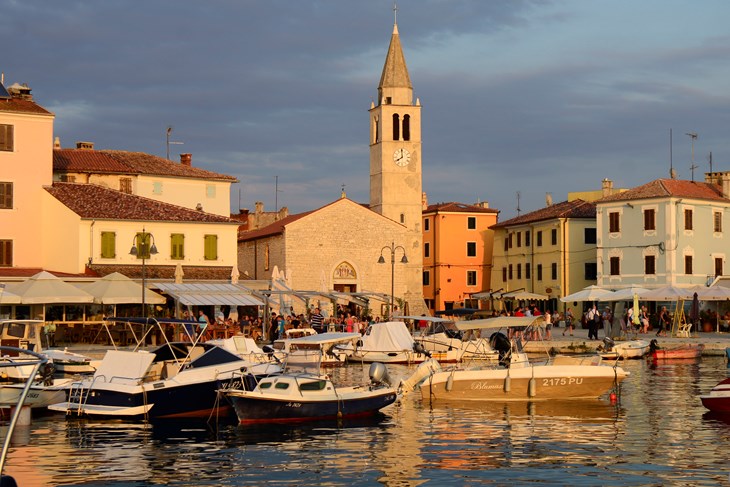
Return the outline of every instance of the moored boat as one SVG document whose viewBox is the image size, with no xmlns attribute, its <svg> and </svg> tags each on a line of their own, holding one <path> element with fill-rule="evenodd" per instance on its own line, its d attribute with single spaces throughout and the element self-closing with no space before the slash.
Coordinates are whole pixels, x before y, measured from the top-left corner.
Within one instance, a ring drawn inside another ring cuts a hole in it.
<svg viewBox="0 0 730 487">
<path fill-rule="evenodd" d="M 695 359 L 701 356 L 705 346 L 704 344 L 686 344 L 681 346 L 670 348 L 661 348 L 655 338 L 650 343 L 650 355 L 653 360 L 680 359 Z"/>
<path fill-rule="evenodd" d="M 454 320 L 439 317 L 413 316 L 404 316 L 403 319 L 413 319 L 416 323 L 425 321 L 428 325 L 414 335 L 415 344 L 430 354 L 431 357 L 442 363 L 448 363 L 479 360 L 494 361 L 498 360 L 498 353 L 489 344 L 489 340 L 480 336 L 478 332 L 458 330 Z M 460 322 L 464 326 L 469 322 Z"/>
<path fill-rule="evenodd" d="M 531 362 L 523 351 L 521 339 L 510 339 L 498 330 L 489 337 L 493 347 L 500 353 L 500 364 L 471 367 L 458 366 L 443 368 L 433 363 L 424 365 L 417 370 L 414 378 L 404 381 L 404 388 L 414 387 L 419 389 L 424 400 L 493 401 L 518 400 L 542 400 L 596 398 L 617 387 L 629 374 L 620 367 L 602 364 L 600 355 L 586 357 L 548 356 L 545 360 Z M 512 327 L 530 327 L 538 325 L 539 317 L 500 317 L 468 322 L 464 325 L 473 329 L 490 330 Z"/>
<path fill-rule="evenodd" d="M 609 338 L 604 338 L 604 344 L 598 348 L 599 355 L 605 360 L 632 359 L 639 359 L 643 357 L 649 352 L 650 344 L 648 341 L 640 339 L 622 341 L 616 342 Z"/>
<path fill-rule="evenodd" d="M 356 343 L 337 347 L 346 354 L 348 362 L 369 363 L 377 362 L 381 363 L 402 364 L 420 363 L 429 358 L 428 352 L 418 347 L 413 337 L 404 323 L 400 321 L 392 321 L 370 324 L 364 335 Z"/>
<path fill-rule="evenodd" d="M 713 412 L 718 413 L 730 413 L 730 378 L 727 378 L 719 383 L 707 394 L 699 396 L 704 407 Z"/>
</svg>

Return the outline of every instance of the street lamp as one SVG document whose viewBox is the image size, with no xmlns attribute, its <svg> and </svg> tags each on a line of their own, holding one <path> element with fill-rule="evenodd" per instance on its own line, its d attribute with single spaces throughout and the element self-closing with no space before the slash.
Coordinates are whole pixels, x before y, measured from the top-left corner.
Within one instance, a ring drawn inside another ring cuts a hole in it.
<svg viewBox="0 0 730 487">
<path fill-rule="evenodd" d="M 146 259 L 158 253 L 155 243 L 154 236 L 143 228 L 142 232 L 133 237 L 133 245 L 129 253 L 131 255 L 142 259 L 142 301 L 143 317 L 147 318 L 147 312 L 145 304 L 145 299 Z"/>
<path fill-rule="evenodd" d="M 382 264 L 386 262 L 382 252 L 386 249 L 390 251 L 391 259 L 391 289 L 390 312 L 390 321 L 393 317 L 394 301 L 394 276 L 395 258 L 396 252 L 399 248 L 403 252 L 403 256 L 400 262 L 407 265 L 408 261 L 405 249 L 403 246 L 395 246 L 393 241 L 390 246 L 385 246 L 381 249 L 381 253 L 377 263 Z"/>
</svg>

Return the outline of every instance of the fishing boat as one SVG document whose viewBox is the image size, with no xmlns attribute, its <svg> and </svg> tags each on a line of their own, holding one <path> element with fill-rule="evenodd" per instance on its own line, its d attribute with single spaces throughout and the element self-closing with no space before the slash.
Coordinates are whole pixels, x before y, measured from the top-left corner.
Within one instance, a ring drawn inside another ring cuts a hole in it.
<svg viewBox="0 0 730 487">
<path fill-rule="evenodd" d="M 653 360 L 682 359 L 695 359 L 700 357 L 705 348 L 705 344 L 686 344 L 681 346 L 670 348 L 661 348 L 656 339 L 652 339 L 650 343 L 650 349 L 649 354 Z"/>
<path fill-rule="evenodd" d="M 488 338 L 481 337 L 479 333 L 472 330 L 465 331 L 457 329 L 454 320 L 440 317 L 414 316 L 404 316 L 403 319 L 410 319 L 416 322 L 425 322 L 429 325 L 414 333 L 414 340 L 417 347 L 428 352 L 431 357 L 442 363 L 448 363 L 479 360 L 494 361 L 498 360 L 498 353 L 490 346 Z M 465 327 L 468 322 L 461 322 Z"/>
<path fill-rule="evenodd" d="M 402 364 L 420 363 L 429 358 L 429 353 L 420 347 L 415 341 L 405 324 L 401 321 L 390 321 L 388 322 L 375 323 L 368 326 L 364 335 L 354 343 L 338 346 L 346 355 L 348 362 L 367 363 L 377 362 L 381 363 Z"/>
<path fill-rule="evenodd" d="M 231 410 L 225 401 L 220 401 L 217 391 L 220 382 L 231 378 L 242 371 L 255 377 L 263 377 L 281 370 L 280 365 L 269 363 L 252 363 L 218 346 L 197 342 L 166 342 L 151 351 L 139 349 L 145 337 L 155 329 L 164 332 L 167 325 L 185 325 L 182 320 L 159 320 L 152 318 L 110 318 L 110 322 L 124 321 L 131 324 L 142 325 L 145 331 L 141 334 L 137 346 L 132 350 L 108 350 L 93 376 L 74 382 L 70 387 L 67 400 L 49 406 L 48 410 L 64 412 L 69 416 L 124 419 L 133 420 L 167 418 L 208 417 L 212 414 L 225 415 Z"/>
<path fill-rule="evenodd" d="M 699 396 L 704 407 L 713 412 L 718 413 L 730 413 L 730 378 L 727 378 L 719 383 L 707 394 Z"/>
<path fill-rule="evenodd" d="M 640 339 L 615 342 L 612 338 L 605 337 L 602 344 L 597 350 L 603 360 L 634 359 L 639 359 L 643 357 L 649 352 L 650 344 L 648 341 Z"/>
<path fill-rule="evenodd" d="M 404 391 L 419 389 L 424 400 L 491 401 L 520 400 L 554 400 L 596 398 L 616 388 L 630 374 L 618 366 L 603 364 L 600 356 L 596 355 L 584 357 L 562 356 L 551 356 L 548 349 L 544 359 L 531 361 L 524 352 L 522 338 L 516 337 L 510 338 L 499 330 L 507 328 L 525 328 L 526 332 L 523 336 L 530 336 L 530 328 L 540 325 L 541 317 L 498 317 L 482 320 L 472 320 L 463 325 L 459 321 L 456 326 L 491 331 L 490 343 L 499 353 L 499 364 L 457 365 L 443 369 L 435 360 L 420 365 L 412 376 L 402 381 L 401 386 Z"/>
<path fill-rule="evenodd" d="M 226 388 L 221 391 L 232 405 L 241 424 L 276 422 L 295 422 L 344 419 L 371 416 L 395 401 L 398 397 L 396 389 L 391 386 L 387 370 L 384 364 L 374 363 L 370 366 L 368 383 L 354 386 L 340 386 L 334 383 L 330 377 L 321 373 L 321 364 L 319 363 L 310 370 L 297 368 L 293 369 L 287 364 L 283 373 L 260 379 L 253 390 L 246 390 L 242 388 Z M 332 332 L 298 339 L 305 340 L 310 344 L 314 343 L 316 337 L 321 337 L 320 356 L 324 356 L 325 350 L 333 343 Z M 353 337 L 340 337 L 340 341 L 350 341 Z M 236 384 L 246 383 L 245 379 Z"/>
</svg>

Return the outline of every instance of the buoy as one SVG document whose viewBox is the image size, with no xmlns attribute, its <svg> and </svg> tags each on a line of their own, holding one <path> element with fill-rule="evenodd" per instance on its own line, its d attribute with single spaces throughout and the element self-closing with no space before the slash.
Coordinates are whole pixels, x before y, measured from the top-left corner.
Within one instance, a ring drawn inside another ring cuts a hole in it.
<svg viewBox="0 0 730 487">
<path fill-rule="evenodd" d="M 505 378 L 504 383 L 504 391 L 505 393 L 509 393 L 511 390 L 511 378 L 508 374 Z"/>
<path fill-rule="evenodd" d="M 536 393 L 536 382 L 534 378 L 535 377 L 531 378 L 528 384 L 528 396 L 531 397 L 535 397 Z"/>
<path fill-rule="evenodd" d="M 447 380 L 446 385 L 445 387 L 446 391 L 451 391 L 453 387 L 453 373 L 451 376 L 450 374 Z"/>
<path fill-rule="evenodd" d="M 612 404 L 615 404 L 617 400 L 617 396 L 616 393 L 612 392 L 609 397 Z"/>
</svg>

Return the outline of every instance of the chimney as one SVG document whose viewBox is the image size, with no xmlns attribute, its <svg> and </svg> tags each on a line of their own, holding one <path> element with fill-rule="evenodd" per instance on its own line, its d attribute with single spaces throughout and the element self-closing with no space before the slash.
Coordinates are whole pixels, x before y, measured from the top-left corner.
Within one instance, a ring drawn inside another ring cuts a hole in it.
<svg viewBox="0 0 730 487">
<path fill-rule="evenodd" d="M 730 199 L 730 171 L 725 171 L 721 172 L 714 172 L 705 174 L 705 182 L 709 184 L 714 184 L 718 186 L 723 198 Z"/>
<path fill-rule="evenodd" d="M 15 84 L 8 86 L 6 90 L 12 97 L 32 101 L 33 99 L 31 92 L 31 88 L 26 84 L 13 83 Z"/>
<path fill-rule="evenodd" d="M 613 182 L 607 178 L 602 179 L 602 197 L 610 196 L 613 192 Z"/>
<path fill-rule="evenodd" d="M 255 203 L 255 214 L 260 214 L 264 212 L 264 203 L 259 201 L 258 201 L 256 202 Z"/>
<path fill-rule="evenodd" d="M 192 164 L 192 154 L 190 153 L 183 153 L 181 154 L 180 155 L 180 163 L 183 165 L 187 166 L 191 166 Z"/>
<path fill-rule="evenodd" d="M 422 209 L 424 210 L 428 208 L 428 201 L 427 194 L 426 192 L 422 192 Z"/>
<path fill-rule="evenodd" d="M 76 148 L 82 150 L 93 150 L 94 148 L 94 144 L 95 143 L 91 142 L 78 141 L 76 144 Z"/>
<path fill-rule="evenodd" d="M 548 192 L 547 191 L 545 197 L 546 207 L 549 207 L 553 205 L 553 201 L 552 194 Z"/>
<path fill-rule="evenodd" d="M 60 137 L 55 137 L 54 141 L 54 145 L 53 148 L 56 149 L 61 149 L 61 146 Z"/>
</svg>

